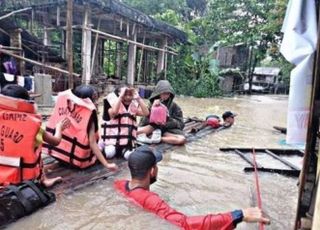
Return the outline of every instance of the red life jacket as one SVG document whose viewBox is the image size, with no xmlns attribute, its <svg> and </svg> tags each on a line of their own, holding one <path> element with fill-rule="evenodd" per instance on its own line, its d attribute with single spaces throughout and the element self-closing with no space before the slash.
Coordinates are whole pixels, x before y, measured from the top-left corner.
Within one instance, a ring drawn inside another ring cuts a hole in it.
<svg viewBox="0 0 320 230">
<path fill-rule="evenodd" d="M 17 184 L 24 180 L 28 180 L 39 179 L 41 172 L 41 168 L 40 164 L 41 158 L 41 145 L 36 147 L 36 138 L 41 126 L 41 116 L 35 113 L 34 105 L 24 100 L 0 95 L 0 184 Z"/>
<path fill-rule="evenodd" d="M 162 104 L 158 105 L 160 106 L 152 106 L 149 121 L 151 123 L 153 123 L 161 125 L 165 125 L 167 120 L 167 118 L 168 110 L 166 106 Z"/>
<path fill-rule="evenodd" d="M 133 146 L 136 139 L 137 124 L 136 123 L 136 116 L 138 109 L 138 104 L 134 101 L 129 105 L 128 110 L 121 102 L 118 114 L 111 120 L 106 122 L 101 125 L 103 134 L 102 133 L 101 137 L 106 145 L 127 146 Z M 113 92 L 107 96 L 108 103 L 113 107 L 118 99 L 118 98 Z"/>
<path fill-rule="evenodd" d="M 71 120 L 71 126 L 66 129 L 62 132 L 62 140 L 58 146 L 52 146 L 48 144 L 44 144 L 44 151 L 57 159 L 70 164 L 75 167 L 84 168 L 91 166 L 96 162 L 96 157 L 92 151 L 89 144 L 88 127 L 91 116 L 96 109 L 95 106 L 89 98 L 82 99 L 74 95 L 70 89 L 59 93 L 53 113 L 48 122 L 46 128 L 48 132 L 54 133 L 56 124 L 60 121 L 67 117 Z"/>
<path fill-rule="evenodd" d="M 234 229 L 232 216 L 230 212 L 215 215 L 211 214 L 200 216 L 188 216 L 172 208 L 163 200 L 155 193 L 149 191 L 142 188 L 136 188 L 130 191 L 128 187 L 128 181 L 122 180 L 118 181 L 115 181 L 114 186 L 119 192 L 123 193 L 126 197 L 130 198 L 137 204 L 146 210 L 151 212 L 166 220 L 182 229 L 191 230 L 230 230 Z"/>
</svg>

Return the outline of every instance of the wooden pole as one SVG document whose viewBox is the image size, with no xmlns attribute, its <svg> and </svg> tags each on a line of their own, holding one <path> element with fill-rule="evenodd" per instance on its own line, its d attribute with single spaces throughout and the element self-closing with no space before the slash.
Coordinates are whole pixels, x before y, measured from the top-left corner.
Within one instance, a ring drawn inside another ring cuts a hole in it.
<svg viewBox="0 0 320 230">
<path fill-rule="evenodd" d="M 133 85 L 134 83 L 134 79 L 136 68 L 136 60 L 137 46 L 138 45 L 130 43 L 132 44 L 129 44 L 128 61 L 128 67 L 127 80 L 127 84 L 129 85 Z M 136 32 L 133 36 L 134 41 L 136 41 L 137 37 L 137 33 Z"/>
<path fill-rule="evenodd" d="M 73 39 L 73 33 L 72 29 L 73 19 L 73 0 L 68 0 L 67 5 L 67 9 L 66 34 L 66 53 L 69 76 L 68 80 L 69 88 L 73 88 L 74 87 L 73 70 L 73 49 L 72 45 Z"/>
<path fill-rule="evenodd" d="M 96 32 L 94 47 L 92 56 L 91 71 L 91 75 L 93 74 L 93 70 L 96 57 L 96 52 L 99 38 L 99 34 L 97 33 Z M 97 29 L 97 30 L 101 30 L 100 29 L 101 18 L 100 17 L 98 22 Z"/>
<path fill-rule="evenodd" d="M 0 15 L 0 20 L 2 20 L 15 14 L 29 10 L 33 9 L 30 7 L 22 9 L 14 11 L 13 11 L 5 15 L 1 16 Z"/>
<path fill-rule="evenodd" d="M 82 46 L 81 50 L 82 56 L 82 83 L 87 84 L 89 84 L 91 80 L 91 42 L 92 34 L 90 26 L 91 22 L 91 10 L 88 4 L 85 8 L 85 10 L 83 19 L 82 40 Z"/>
<path fill-rule="evenodd" d="M 126 42 L 128 43 L 137 45 L 139 47 L 144 47 L 146 49 L 158 51 L 161 51 L 169 53 L 174 55 L 178 55 L 177 53 L 163 49 L 152 46 L 146 45 L 143 44 L 126 38 L 124 38 L 114 35 L 97 30 L 91 28 L 87 28 L 90 30 L 95 33 L 97 33 L 102 36 L 107 38 L 116 40 Z"/>
<path fill-rule="evenodd" d="M 158 57 L 157 70 L 157 74 L 159 74 L 164 71 L 165 65 L 165 54 L 166 48 L 165 48 L 167 45 L 167 38 L 163 38 L 165 39 L 162 41 L 161 47 L 162 51 L 159 52 Z"/>
<path fill-rule="evenodd" d="M 0 52 L 8 55 L 23 61 L 25 61 L 35 65 L 43 67 L 49 69 L 66 74 L 67 74 L 71 73 L 67 71 L 59 68 L 47 65 L 30 59 L 23 57 L 19 55 L 17 55 L 11 52 L 4 49 L 0 48 Z M 72 72 L 73 76 L 79 77 L 80 75 Z"/>
<path fill-rule="evenodd" d="M 140 82 L 140 77 L 142 66 L 143 57 L 144 53 L 144 49 L 142 46 L 141 51 L 140 59 L 138 68 L 137 81 L 138 82 Z M 145 44 L 145 33 L 143 39 L 143 44 Z"/>
</svg>

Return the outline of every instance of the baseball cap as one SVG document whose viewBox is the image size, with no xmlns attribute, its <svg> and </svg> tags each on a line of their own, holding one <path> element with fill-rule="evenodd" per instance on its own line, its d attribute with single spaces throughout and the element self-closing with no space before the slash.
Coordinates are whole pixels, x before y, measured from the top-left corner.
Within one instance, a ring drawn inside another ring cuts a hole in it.
<svg viewBox="0 0 320 230">
<path fill-rule="evenodd" d="M 147 171 L 154 166 L 158 162 L 162 160 L 162 152 L 157 150 L 152 149 L 152 148 L 147 145 L 142 145 L 135 149 L 135 151 L 131 154 L 130 155 L 128 159 L 128 165 L 131 173 L 133 177 L 144 177 Z"/>
<path fill-rule="evenodd" d="M 238 115 L 237 114 L 230 111 L 225 111 L 227 112 L 224 112 L 222 116 L 223 120 L 224 120 L 230 117 L 234 117 Z"/>
</svg>

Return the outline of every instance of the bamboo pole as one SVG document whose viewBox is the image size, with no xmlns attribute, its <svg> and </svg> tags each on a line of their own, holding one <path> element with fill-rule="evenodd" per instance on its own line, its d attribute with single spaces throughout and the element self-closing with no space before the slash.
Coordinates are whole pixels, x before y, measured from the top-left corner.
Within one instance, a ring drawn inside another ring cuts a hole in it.
<svg viewBox="0 0 320 230">
<path fill-rule="evenodd" d="M 4 49 L 0 48 L 0 52 L 1 52 L 8 55 L 21 60 L 24 61 L 28 62 L 35 65 L 39 66 L 56 71 L 66 74 L 69 74 L 69 72 L 65 70 L 61 69 L 57 67 L 50 66 L 36 61 L 23 57 L 19 55 L 17 55 L 11 52 Z M 73 76 L 79 77 L 80 75 L 76 73 L 72 73 Z"/>
<path fill-rule="evenodd" d="M 29 10 L 33 9 L 30 7 L 27 8 L 22 9 L 14 11 L 13 11 L 7 14 L 0 17 L 0 20 L 2 20 L 15 14 Z"/>
<path fill-rule="evenodd" d="M 146 49 L 160 51 L 169 53 L 174 55 L 178 55 L 177 53 L 163 49 L 152 46 L 146 45 L 143 44 L 126 38 L 124 38 L 114 35 L 100 31 L 95 29 L 89 28 L 86 29 L 90 30 L 95 33 L 99 33 L 98 34 L 110 39 L 110 38 L 116 40 L 125 42 L 137 45 L 139 47 L 144 47 Z"/>
</svg>

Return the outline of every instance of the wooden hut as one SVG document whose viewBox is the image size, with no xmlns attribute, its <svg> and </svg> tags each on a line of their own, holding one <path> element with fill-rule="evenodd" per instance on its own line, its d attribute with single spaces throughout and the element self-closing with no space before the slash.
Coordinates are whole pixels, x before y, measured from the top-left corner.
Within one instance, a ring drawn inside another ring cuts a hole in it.
<svg viewBox="0 0 320 230">
<path fill-rule="evenodd" d="M 0 35 L 5 37 L 0 51 L 19 60 L 19 72 L 24 75 L 26 61 L 31 64 L 32 70 L 41 71 L 33 66 L 40 66 L 44 72 L 53 71 L 62 75 L 70 73 L 68 87 L 72 87 L 74 83 L 74 77 L 77 79 L 81 78 L 82 83 L 104 84 L 105 79 L 113 79 L 123 81 L 129 84 L 149 83 L 161 73 L 166 74 L 168 55 L 178 55 L 170 46 L 175 43 L 185 43 L 187 38 L 185 33 L 163 22 L 158 21 L 147 15 L 116 0 L 9 0 L 0 2 Z"/>
</svg>

